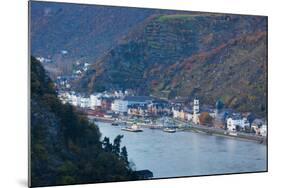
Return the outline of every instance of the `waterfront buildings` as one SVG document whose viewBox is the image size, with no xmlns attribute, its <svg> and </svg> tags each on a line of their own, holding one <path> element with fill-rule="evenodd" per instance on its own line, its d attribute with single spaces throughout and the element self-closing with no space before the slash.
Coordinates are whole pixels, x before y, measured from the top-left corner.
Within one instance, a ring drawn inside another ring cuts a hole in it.
<svg viewBox="0 0 281 188">
<path fill-rule="evenodd" d="M 250 127 L 250 124 L 246 117 L 243 117 L 239 114 L 235 114 L 231 115 L 228 119 L 227 117 L 227 130 L 231 131 L 244 130 L 246 126 L 247 127 Z"/>
<path fill-rule="evenodd" d="M 128 111 L 128 103 L 129 105 L 128 101 L 119 99 L 116 99 L 116 101 L 115 99 L 111 105 L 111 110 L 114 112 L 120 113 L 124 113 Z"/>
<path fill-rule="evenodd" d="M 93 109 L 97 108 L 97 107 L 101 106 L 101 102 L 100 95 L 94 94 L 96 95 L 90 95 L 90 108 Z"/>
</svg>

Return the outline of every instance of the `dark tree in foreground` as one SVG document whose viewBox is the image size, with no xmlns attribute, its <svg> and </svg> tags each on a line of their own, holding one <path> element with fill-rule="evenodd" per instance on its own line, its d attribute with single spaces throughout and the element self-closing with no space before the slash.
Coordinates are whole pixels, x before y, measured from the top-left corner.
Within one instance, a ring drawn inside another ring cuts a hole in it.
<svg viewBox="0 0 281 188">
<path fill-rule="evenodd" d="M 113 144 L 111 144 L 109 138 L 105 137 L 101 142 L 100 138 L 101 135 L 98 128 L 95 124 L 89 123 L 85 117 L 77 113 L 74 107 L 68 104 L 62 104 L 57 97 L 51 80 L 45 72 L 39 61 L 32 57 L 31 60 L 31 186 L 42 186 L 61 185 L 77 183 L 87 183 L 113 181 L 135 180 L 137 177 L 127 161 L 127 151 L 123 147 L 120 152 L 120 144 L 123 137 L 120 135 L 115 138 Z"/>
</svg>

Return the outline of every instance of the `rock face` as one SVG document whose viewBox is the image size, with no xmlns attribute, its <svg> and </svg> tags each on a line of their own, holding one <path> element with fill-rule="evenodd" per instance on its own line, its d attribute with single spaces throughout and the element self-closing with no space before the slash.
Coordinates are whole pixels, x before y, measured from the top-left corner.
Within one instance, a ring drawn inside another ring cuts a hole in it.
<svg viewBox="0 0 281 188">
<path fill-rule="evenodd" d="M 198 96 L 205 103 L 213 105 L 218 98 L 222 99 L 227 106 L 242 111 L 252 111 L 259 115 L 265 115 L 267 95 L 267 18 L 258 16 L 249 16 L 214 14 L 190 14 L 176 13 L 178 14 L 160 15 L 148 18 L 145 22 L 135 29 L 130 32 L 116 47 L 112 49 L 94 64 L 91 71 L 80 80 L 79 84 L 82 90 L 92 92 L 112 88 L 126 89 L 130 88 L 138 90 L 142 94 L 150 94 L 161 97 L 172 98 L 176 96 L 187 96 L 191 97 Z"/>
</svg>

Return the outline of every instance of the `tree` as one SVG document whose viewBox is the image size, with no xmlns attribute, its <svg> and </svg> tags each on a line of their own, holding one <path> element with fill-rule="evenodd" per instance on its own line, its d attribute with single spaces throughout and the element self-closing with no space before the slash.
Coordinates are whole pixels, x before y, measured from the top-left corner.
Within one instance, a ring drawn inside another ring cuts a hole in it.
<svg viewBox="0 0 281 188">
<path fill-rule="evenodd" d="M 212 123 L 213 119 L 209 114 L 208 112 L 204 112 L 200 114 L 199 118 L 200 124 L 207 125 L 213 124 Z"/>
<path fill-rule="evenodd" d="M 217 110 L 221 110 L 224 106 L 224 105 L 223 101 L 219 99 L 220 100 L 217 100 L 215 105 Z"/>
<path fill-rule="evenodd" d="M 117 155 L 121 154 L 120 153 L 120 148 L 121 140 L 123 137 L 123 135 L 119 135 L 114 139 L 113 144 L 112 152 Z"/>
<path fill-rule="evenodd" d="M 110 143 L 110 139 L 108 137 L 104 137 L 104 138 L 102 142 L 103 149 L 107 152 L 112 152 L 112 144 Z"/>
<path fill-rule="evenodd" d="M 124 145 L 121 149 L 120 157 L 128 164 L 129 163 L 128 160 L 128 155 L 127 150 L 125 146 Z"/>
</svg>

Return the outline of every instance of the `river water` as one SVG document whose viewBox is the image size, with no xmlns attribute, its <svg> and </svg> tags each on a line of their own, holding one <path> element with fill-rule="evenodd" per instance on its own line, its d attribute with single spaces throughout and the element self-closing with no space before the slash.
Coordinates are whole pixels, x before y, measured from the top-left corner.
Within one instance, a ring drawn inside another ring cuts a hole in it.
<svg viewBox="0 0 281 188">
<path fill-rule="evenodd" d="M 137 170 L 150 169 L 153 173 L 155 178 L 159 178 L 185 176 L 206 175 L 214 174 L 233 173 L 261 171 L 265 171 L 267 162 L 266 145 L 259 144 L 254 142 L 246 141 L 235 139 L 189 132 L 185 132 L 167 133 L 160 130 L 144 129 L 144 131 L 139 133 L 122 131 L 119 127 L 115 127 L 108 123 L 97 123 L 99 127 L 103 137 L 106 136 L 112 140 L 118 135 L 124 135 L 121 145 L 125 145 L 127 148 L 129 159 L 134 162 Z"/>
</svg>

